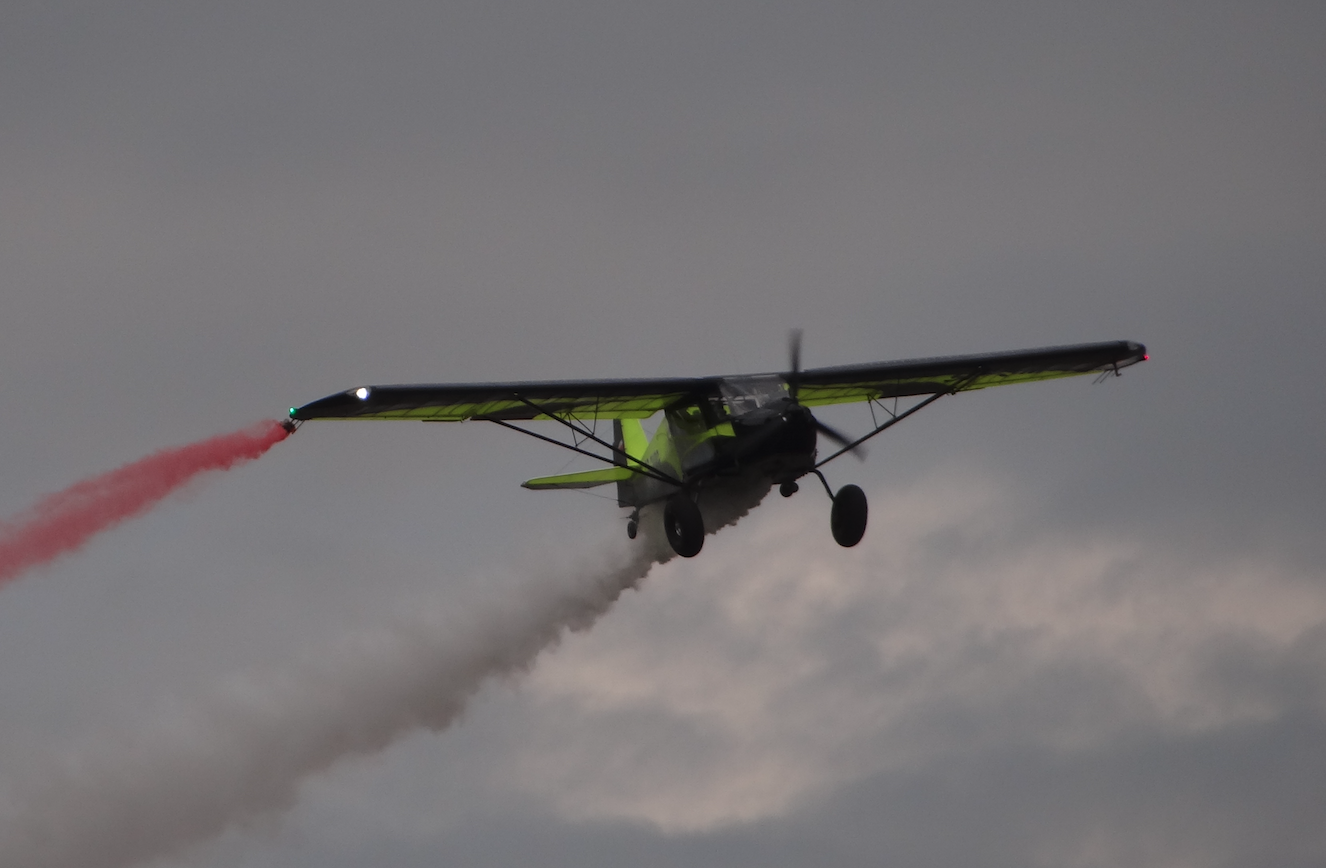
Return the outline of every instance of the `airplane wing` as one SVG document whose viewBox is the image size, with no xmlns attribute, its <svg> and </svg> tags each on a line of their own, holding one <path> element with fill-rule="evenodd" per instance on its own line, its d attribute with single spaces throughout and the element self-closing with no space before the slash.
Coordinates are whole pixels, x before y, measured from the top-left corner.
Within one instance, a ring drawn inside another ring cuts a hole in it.
<svg viewBox="0 0 1326 868">
<path fill-rule="evenodd" d="M 555 381 L 513 383 L 364 386 L 338 393 L 291 410 L 291 418 L 298 421 L 314 419 L 348 419 L 458 421 L 477 418 L 509 421 L 547 419 L 551 413 L 572 415 L 582 420 L 646 418 L 676 403 L 715 392 L 719 378 L 682 378 L 678 379 Z"/>
<path fill-rule="evenodd" d="M 804 370 L 799 375 L 798 400 L 804 405 L 813 406 L 981 389 L 993 386 L 1052 379 L 1095 373 L 1114 372 L 1147 359 L 1146 347 L 1128 340 L 984 354 L 907 360 Z"/>
<path fill-rule="evenodd" d="M 471 419 L 524 420 L 549 419 L 552 414 L 569 415 L 585 421 L 596 419 L 643 419 L 671 406 L 717 395 L 721 377 L 700 378 L 545 381 L 511 383 L 362 386 L 329 396 L 289 411 L 293 420 L 346 419 L 456 421 Z M 1146 348 L 1134 342 L 1118 341 L 987 354 L 885 362 L 804 370 L 798 376 L 800 402 L 810 407 L 875 399 L 934 394 L 1118 370 L 1146 359 Z"/>
</svg>

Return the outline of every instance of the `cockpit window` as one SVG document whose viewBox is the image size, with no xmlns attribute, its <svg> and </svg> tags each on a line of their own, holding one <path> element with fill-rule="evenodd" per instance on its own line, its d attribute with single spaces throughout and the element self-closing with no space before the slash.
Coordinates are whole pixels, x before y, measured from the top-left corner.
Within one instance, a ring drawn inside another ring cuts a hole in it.
<svg viewBox="0 0 1326 868">
<path fill-rule="evenodd" d="M 730 415 L 737 416 L 768 405 L 788 397 L 786 385 L 781 378 L 770 376 L 735 378 L 724 380 L 720 383 L 720 390 Z"/>
<path fill-rule="evenodd" d="M 699 405 L 690 404 L 668 411 L 683 430 L 690 432 L 700 432 L 708 427 L 703 410 Z"/>
</svg>

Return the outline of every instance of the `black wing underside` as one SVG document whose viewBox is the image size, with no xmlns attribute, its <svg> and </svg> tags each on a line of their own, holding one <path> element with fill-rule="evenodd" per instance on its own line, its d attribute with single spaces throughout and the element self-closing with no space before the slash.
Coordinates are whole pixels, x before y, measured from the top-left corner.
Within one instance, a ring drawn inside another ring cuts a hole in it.
<svg viewBox="0 0 1326 868">
<path fill-rule="evenodd" d="M 982 389 L 995 386 L 1113 372 L 1146 359 L 1146 347 L 1134 342 L 1118 341 L 974 355 L 917 359 L 806 370 L 799 375 L 799 401 L 808 406 L 814 406 Z"/>
<path fill-rule="evenodd" d="M 461 421 L 471 419 L 530 420 L 570 414 L 580 419 L 643 419 L 671 406 L 716 392 L 718 378 L 698 379 L 547 381 L 503 383 L 369 386 L 338 393 L 292 410 L 295 420 L 331 418 L 340 419 L 411 419 L 429 421 Z"/>
<path fill-rule="evenodd" d="M 646 418 L 661 410 L 717 396 L 723 379 L 787 375 L 776 373 L 728 378 L 633 379 L 464 384 L 366 386 L 338 393 L 291 410 L 292 419 L 410 419 L 426 421 L 461 421 L 471 419 L 529 420 L 571 416 L 582 420 Z M 905 360 L 804 370 L 798 374 L 798 400 L 809 407 L 899 397 L 929 395 L 1089 374 L 1113 372 L 1146 359 L 1146 348 L 1135 342 L 1118 341 L 985 354 Z"/>
</svg>

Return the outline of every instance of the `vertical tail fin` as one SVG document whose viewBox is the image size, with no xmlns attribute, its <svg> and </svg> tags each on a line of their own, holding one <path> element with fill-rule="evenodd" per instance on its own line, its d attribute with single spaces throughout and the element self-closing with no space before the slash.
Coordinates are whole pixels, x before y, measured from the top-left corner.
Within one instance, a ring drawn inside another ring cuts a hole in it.
<svg viewBox="0 0 1326 868">
<path fill-rule="evenodd" d="M 648 438 L 645 433 L 641 421 L 637 419 L 614 420 L 614 445 L 621 453 L 614 455 L 614 463 L 621 466 L 631 466 L 630 458 L 638 459 L 643 458 L 648 448 Z M 617 487 L 619 506 L 639 506 L 635 490 L 635 478 L 617 481 Z"/>
</svg>

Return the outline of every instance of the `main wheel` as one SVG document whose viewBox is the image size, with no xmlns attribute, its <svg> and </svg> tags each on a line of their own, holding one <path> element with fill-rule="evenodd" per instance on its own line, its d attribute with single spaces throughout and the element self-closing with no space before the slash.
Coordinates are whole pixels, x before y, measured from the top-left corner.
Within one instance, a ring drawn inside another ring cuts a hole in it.
<svg viewBox="0 0 1326 868">
<path fill-rule="evenodd" d="M 855 485 L 845 485 L 834 498 L 831 513 L 831 526 L 833 537 L 838 544 L 844 547 L 851 547 L 859 543 L 863 536 L 867 525 L 868 509 L 867 499 L 861 488 Z"/>
<path fill-rule="evenodd" d="M 704 541 L 704 529 L 703 520 L 698 506 L 683 492 L 669 498 L 664 507 L 663 520 L 667 539 L 674 551 L 682 557 L 692 558 L 701 551 Z"/>
</svg>

